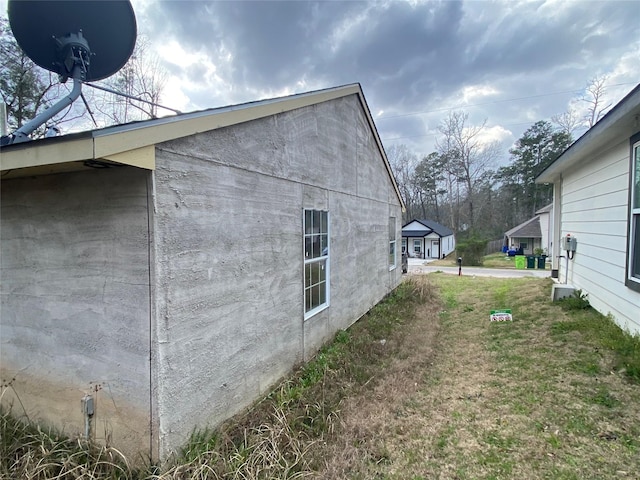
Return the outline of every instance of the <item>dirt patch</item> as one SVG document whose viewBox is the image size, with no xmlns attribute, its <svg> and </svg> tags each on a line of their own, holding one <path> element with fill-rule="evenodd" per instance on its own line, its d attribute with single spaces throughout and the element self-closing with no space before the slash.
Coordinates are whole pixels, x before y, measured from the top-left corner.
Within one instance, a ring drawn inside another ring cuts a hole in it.
<svg viewBox="0 0 640 480">
<path fill-rule="evenodd" d="M 428 384 L 436 354 L 440 322 L 438 305 L 422 305 L 416 312 L 415 320 L 408 329 L 395 356 L 376 379 L 375 387 L 343 401 L 340 408 L 340 423 L 339 434 L 332 437 L 313 454 L 325 459 L 320 471 L 316 472 L 317 478 L 373 478 L 377 465 L 390 462 L 397 447 L 393 444 L 402 442 L 414 429 L 415 397 Z"/>
<path fill-rule="evenodd" d="M 0 398 L 0 405 L 7 411 L 11 411 L 15 417 L 37 423 L 45 429 L 49 427 L 71 438 L 84 438 L 85 425 L 80 402 L 85 394 L 92 393 L 95 400 L 95 414 L 92 424 L 92 439 L 101 445 L 108 445 L 117 448 L 134 460 L 142 459 L 139 448 L 149 437 L 149 412 L 133 406 L 124 399 L 114 397 L 108 385 L 87 385 L 79 386 L 50 381 L 42 376 L 34 377 L 23 371 L 16 374 L 0 368 L 0 377 L 4 386 Z"/>
</svg>

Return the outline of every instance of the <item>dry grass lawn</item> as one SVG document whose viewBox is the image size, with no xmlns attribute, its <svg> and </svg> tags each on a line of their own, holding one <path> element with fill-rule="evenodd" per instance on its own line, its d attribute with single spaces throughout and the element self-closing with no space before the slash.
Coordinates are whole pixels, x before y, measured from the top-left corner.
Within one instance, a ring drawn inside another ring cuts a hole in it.
<svg viewBox="0 0 640 480">
<path fill-rule="evenodd" d="M 375 388 L 344 401 L 340 413 L 340 433 L 317 448 L 324 459 L 324 468 L 314 476 L 318 478 L 349 479 L 537 479 L 542 478 L 567 479 L 640 478 L 640 387 L 628 381 L 623 374 L 612 370 L 611 354 L 585 343 L 580 334 L 568 327 L 567 313 L 548 300 L 550 287 L 548 280 L 479 278 L 432 274 L 425 278 L 439 291 L 442 302 L 421 308 L 398 355 L 380 375 Z M 490 309 L 512 308 L 514 321 L 509 323 L 489 323 Z"/>
<path fill-rule="evenodd" d="M 549 301 L 550 279 L 504 279 L 434 274 L 408 277 L 407 281 L 347 331 L 338 332 L 334 340 L 261 402 L 215 431 L 198 431 L 174 462 L 137 471 L 110 449 L 47 435 L 39 426 L 18 422 L 5 412 L 0 417 L 0 478 L 60 479 L 215 480 L 271 480 L 309 478 L 338 480 L 501 479 L 589 479 L 640 478 L 640 341 L 623 335 L 611 322 L 589 309 L 568 311 Z M 511 308 L 513 322 L 490 323 L 491 309 Z M 576 297 L 578 308 L 587 305 Z"/>
</svg>

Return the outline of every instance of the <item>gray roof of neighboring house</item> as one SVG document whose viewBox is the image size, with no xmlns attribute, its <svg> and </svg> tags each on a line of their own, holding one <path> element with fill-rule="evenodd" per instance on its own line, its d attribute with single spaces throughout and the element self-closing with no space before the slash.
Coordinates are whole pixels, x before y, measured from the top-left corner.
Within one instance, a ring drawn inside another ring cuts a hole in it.
<svg viewBox="0 0 640 480">
<path fill-rule="evenodd" d="M 429 234 L 433 231 L 440 237 L 445 237 L 450 236 L 454 234 L 452 230 L 434 221 L 430 220 L 416 219 L 411 222 L 416 221 L 425 226 L 426 228 L 424 231 L 420 230 L 404 230 L 404 226 L 403 229 L 402 236 L 408 237 L 412 237 L 425 236 Z M 425 232 L 420 234 L 419 232 Z"/>
<path fill-rule="evenodd" d="M 419 230 L 413 230 L 403 231 L 402 234 L 403 237 L 423 237 L 433 232 L 434 231 L 430 229 L 426 229 L 422 230 L 423 229 Z"/>
<path fill-rule="evenodd" d="M 431 229 L 440 236 L 443 237 L 453 235 L 453 231 L 447 227 L 444 226 L 434 221 L 430 220 L 417 220 L 417 221 Z"/>
<path fill-rule="evenodd" d="M 540 238 L 542 237 L 539 219 L 538 215 L 517 226 L 506 232 L 505 231 L 505 236 L 509 237 L 528 238 Z"/>
<path fill-rule="evenodd" d="M 546 213 L 551 211 L 553 206 L 553 203 L 541 208 L 534 213 L 537 215 L 542 213 Z"/>
</svg>

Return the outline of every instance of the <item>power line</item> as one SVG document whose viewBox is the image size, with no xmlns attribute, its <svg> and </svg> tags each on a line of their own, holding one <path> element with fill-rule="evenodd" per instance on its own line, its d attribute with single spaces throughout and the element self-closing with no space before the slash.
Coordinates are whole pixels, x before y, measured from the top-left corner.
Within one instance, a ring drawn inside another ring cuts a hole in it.
<svg viewBox="0 0 640 480">
<path fill-rule="evenodd" d="M 387 138 L 386 141 L 390 141 L 403 139 L 414 138 L 430 137 L 434 137 L 438 136 L 438 133 L 431 133 L 429 134 L 425 134 L 408 136 L 400 137 Z M 531 125 L 536 122 L 524 122 L 522 123 L 517 123 L 502 125 L 500 126 L 507 127 L 527 125 Z M 384 134 L 381 134 L 381 137 L 384 137 Z"/>
<path fill-rule="evenodd" d="M 481 106 L 523 100 L 559 95 L 580 93 L 584 91 L 584 89 L 578 90 L 571 90 L 534 95 L 527 96 L 508 99 L 490 101 L 473 104 L 464 104 L 456 106 L 442 107 L 437 109 L 414 112 L 410 113 L 386 116 L 382 116 L 375 118 L 375 121 L 425 114 L 464 108 Z M 635 85 L 634 81 L 622 83 L 607 86 L 607 88 L 628 85 Z"/>
</svg>

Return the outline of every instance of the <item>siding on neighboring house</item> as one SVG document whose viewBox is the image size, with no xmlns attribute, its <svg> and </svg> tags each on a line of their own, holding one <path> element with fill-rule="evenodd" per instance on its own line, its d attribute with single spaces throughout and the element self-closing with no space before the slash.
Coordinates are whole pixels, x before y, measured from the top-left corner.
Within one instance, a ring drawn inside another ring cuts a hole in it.
<svg viewBox="0 0 640 480">
<path fill-rule="evenodd" d="M 553 225 L 552 210 L 552 205 L 550 205 L 537 212 L 539 216 L 539 220 L 541 233 L 541 244 L 540 246 L 549 257 L 553 257 L 554 253 L 552 225 Z"/>
<path fill-rule="evenodd" d="M 624 287 L 627 233 L 629 165 L 629 139 L 625 138 L 603 152 L 593 155 L 579 166 L 564 172 L 561 199 L 562 209 L 560 237 L 570 234 L 578 239 L 577 251 L 573 260 L 568 261 L 568 280 L 572 285 L 587 292 L 591 306 L 604 313 L 612 313 L 617 319 L 626 319 L 626 324 L 621 326 L 640 333 L 640 314 L 632 318 L 624 312 L 637 310 L 638 294 Z M 566 255 L 559 266 L 560 279 L 564 282 Z"/>
</svg>

